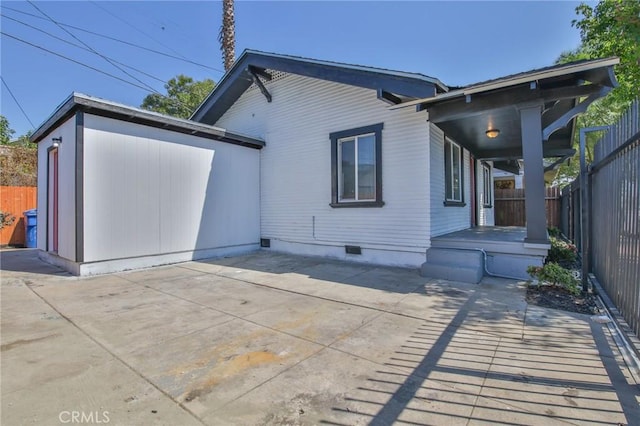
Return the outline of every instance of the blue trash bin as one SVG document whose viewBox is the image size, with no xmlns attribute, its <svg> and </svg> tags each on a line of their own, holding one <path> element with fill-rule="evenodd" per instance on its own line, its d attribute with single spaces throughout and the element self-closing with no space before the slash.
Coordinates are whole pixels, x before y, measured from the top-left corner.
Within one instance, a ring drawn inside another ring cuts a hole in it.
<svg viewBox="0 0 640 426">
<path fill-rule="evenodd" d="M 28 248 L 37 248 L 37 209 L 32 209 L 24 212 L 25 234 L 25 246 Z"/>
</svg>

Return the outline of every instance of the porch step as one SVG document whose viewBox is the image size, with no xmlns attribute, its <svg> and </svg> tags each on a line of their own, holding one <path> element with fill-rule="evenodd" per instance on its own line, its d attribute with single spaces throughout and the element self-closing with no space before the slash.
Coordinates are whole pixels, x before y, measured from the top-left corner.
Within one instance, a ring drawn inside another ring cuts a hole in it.
<svg viewBox="0 0 640 426">
<path fill-rule="evenodd" d="M 480 282 L 484 274 L 484 263 L 483 254 L 478 251 L 431 247 L 426 251 L 426 261 L 421 267 L 421 275 L 426 277 L 471 283 L 476 283 Z"/>
</svg>

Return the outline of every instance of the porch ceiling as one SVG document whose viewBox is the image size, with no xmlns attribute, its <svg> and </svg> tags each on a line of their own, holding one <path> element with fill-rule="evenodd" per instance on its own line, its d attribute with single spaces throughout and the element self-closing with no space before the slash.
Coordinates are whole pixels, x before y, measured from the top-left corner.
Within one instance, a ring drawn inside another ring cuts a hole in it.
<svg viewBox="0 0 640 426">
<path fill-rule="evenodd" d="M 518 110 L 514 105 L 497 109 L 491 109 L 480 115 L 449 120 L 434 123 L 439 127 L 450 137 L 470 150 L 478 159 L 493 160 L 513 160 L 522 158 L 521 132 L 520 115 Z M 544 144 L 543 153 L 545 157 L 553 157 L 569 155 L 573 153 L 572 145 L 573 125 L 573 119 L 567 125 L 554 132 Z M 556 107 L 558 111 L 565 113 L 576 105 L 571 99 L 570 103 L 566 101 Z M 492 139 L 486 136 L 486 131 L 490 129 L 497 129 L 501 132 L 497 137 Z M 543 113 L 543 127 L 550 124 Z M 547 112 L 553 103 L 546 103 L 543 109 Z"/>
<path fill-rule="evenodd" d="M 537 104 L 542 105 L 543 157 L 564 157 L 575 153 L 572 149 L 575 117 L 593 101 L 604 96 L 617 85 L 612 66 L 619 63 L 618 57 L 558 65 L 472 85 L 427 98 L 396 105 L 392 109 L 415 106 L 418 111 L 427 109 L 430 121 L 439 127 L 450 137 L 471 151 L 477 158 L 504 162 L 523 158 L 520 108 Z M 492 139 L 486 136 L 486 130 L 495 129 L 500 131 L 499 135 Z"/>
</svg>

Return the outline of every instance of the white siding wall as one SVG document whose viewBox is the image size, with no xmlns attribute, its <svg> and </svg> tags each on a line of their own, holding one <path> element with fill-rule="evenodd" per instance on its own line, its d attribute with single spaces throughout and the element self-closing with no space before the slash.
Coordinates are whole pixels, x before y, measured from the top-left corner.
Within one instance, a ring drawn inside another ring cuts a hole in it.
<svg viewBox="0 0 640 426">
<path fill-rule="evenodd" d="M 58 161 L 59 167 L 58 180 L 59 184 L 58 193 L 58 255 L 68 260 L 75 261 L 75 151 L 75 115 L 46 136 L 38 145 L 38 190 L 37 207 L 38 211 L 37 222 L 37 247 L 46 252 L 47 232 L 49 240 L 49 250 L 53 249 L 52 243 L 53 239 L 53 218 L 52 209 L 47 207 L 47 193 L 49 189 L 47 171 L 48 154 L 47 149 L 52 146 L 52 138 L 62 137 L 62 142 L 58 149 Z M 49 202 L 53 203 L 53 194 L 49 193 Z M 49 167 L 51 177 L 53 174 L 53 164 Z"/>
<path fill-rule="evenodd" d="M 255 244 L 259 242 L 259 151 L 216 141 L 86 114 L 84 142 L 84 221 L 85 262 L 162 254 Z"/>
<path fill-rule="evenodd" d="M 437 236 L 460 230 L 469 228 L 471 223 L 470 182 L 470 165 L 469 152 L 464 149 L 463 160 L 463 171 L 464 199 L 466 203 L 465 207 L 451 206 L 445 207 L 443 203 L 445 199 L 444 144 L 444 132 L 432 123 L 430 127 L 431 141 L 431 156 L 430 160 L 431 176 L 432 181 L 431 186 L 431 224 L 432 236 Z"/>
<path fill-rule="evenodd" d="M 492 198 L 488 202 L 493 207 L 485 208 L 484 205 L 487 196 L 484 192 L 484 179 L 483 166 L 481 161 L 477 161 L 476 165 L 478 181 L 478 195 L 477 197 L 479 205 L 479 212 L 478 225 L 483 226 L 494 226 L 494 219 L 493 180 L 490 184 L 491 192 L 488 196 Z M 494 170 L 491 162 L 488 162 L 491 168 L 492 175 Z"/>
<path fill-rule="evenodd" d="M 273 103 L 268 103 L 262 94 L 254 88 L 249 89 L 215 125 L 263 138 L 267 145 L 261 152 L 261 225 L 263 237 L 272 239 L 272 247 L 292 251 L 290 243 L 306 243 L 306 253 L 343 257 L 345 243 L 363 246 L 363 255 L 351 259 L 392 264 L 419 264 L 424 261 L 425 251 L 429 246 L 429 128 L 425 115 L 414 110 L 389 111 L 387 104 L 377 99 L 375 91 L 293 75 L 278 74 L 267 86 L 273 97 Z M 382 135 L 383 208 L 331 208 L 331 182 L 330 133 L 373 124 L 384 122 Z"/>
</svg>

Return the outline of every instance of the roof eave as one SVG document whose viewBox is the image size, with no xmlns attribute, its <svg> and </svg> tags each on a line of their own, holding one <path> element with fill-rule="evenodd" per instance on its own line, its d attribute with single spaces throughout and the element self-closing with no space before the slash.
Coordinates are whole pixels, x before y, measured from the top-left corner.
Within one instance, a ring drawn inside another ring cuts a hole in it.
<svg viewBox="0 0 640 426">
<path fill-rule="evenodd" d="M 447 86 L 438 80 L 420 74 L 404 73 L 397 71 L 330 62 L 250 50 L 245 50 L 230 69 L 212 91 L 191 116 L 192 120 L 209 122 L 214 123 L 237 99 L 239 93 L 243 93 L 251 84 L 252 80 L 249 75 L 242 76 L 249 65 L 265 69 L 273 69 L 285 72 L 323 79 L 356 86 L 377 89 L 382 85 L 384 90 L 401 95 L 409 95 L 414 98 L 421 97 L 449 90 Z"/>
<path fill-rule="evenodd" d="M 265 146 L 264 141 L 237 133 L 231 132 L 225 129 L 196 122 L 164 115 L 98 99 L 74 92 L 55 111 L 33 134 L 30 139 L 33 142 L 38 143 L 48 135 L 52 129 L 58 126 L 77 111 L 89 112 L 97 115 L 121 119 L 127 121 L 165 129 L 171 131 L 214 139 L 235 144 L 259 149 Z"/>
<path fill-rule="evenodd" d="M 469 86 L 442 94 L 407 102 L 389 107 L 392 110 L 420 105 L 426 105 L 458 97 L 468 96 L 536 81 L 565 75 L 593 70 L 599 68 L 607 68 L 609 81 L 607 85 L 611 87 L 617 87 L 617 81 L 613 72 L 612 67 L 621 61 L 618 57 L 607 58 L 594 60 L 588 62 L 576 64 L 569 64 L 565 66 L 543 71 L 534 71 L 530 73 L 526 73 L 512 78 L 496 79 L 489 83 Z"/>
</svg>

